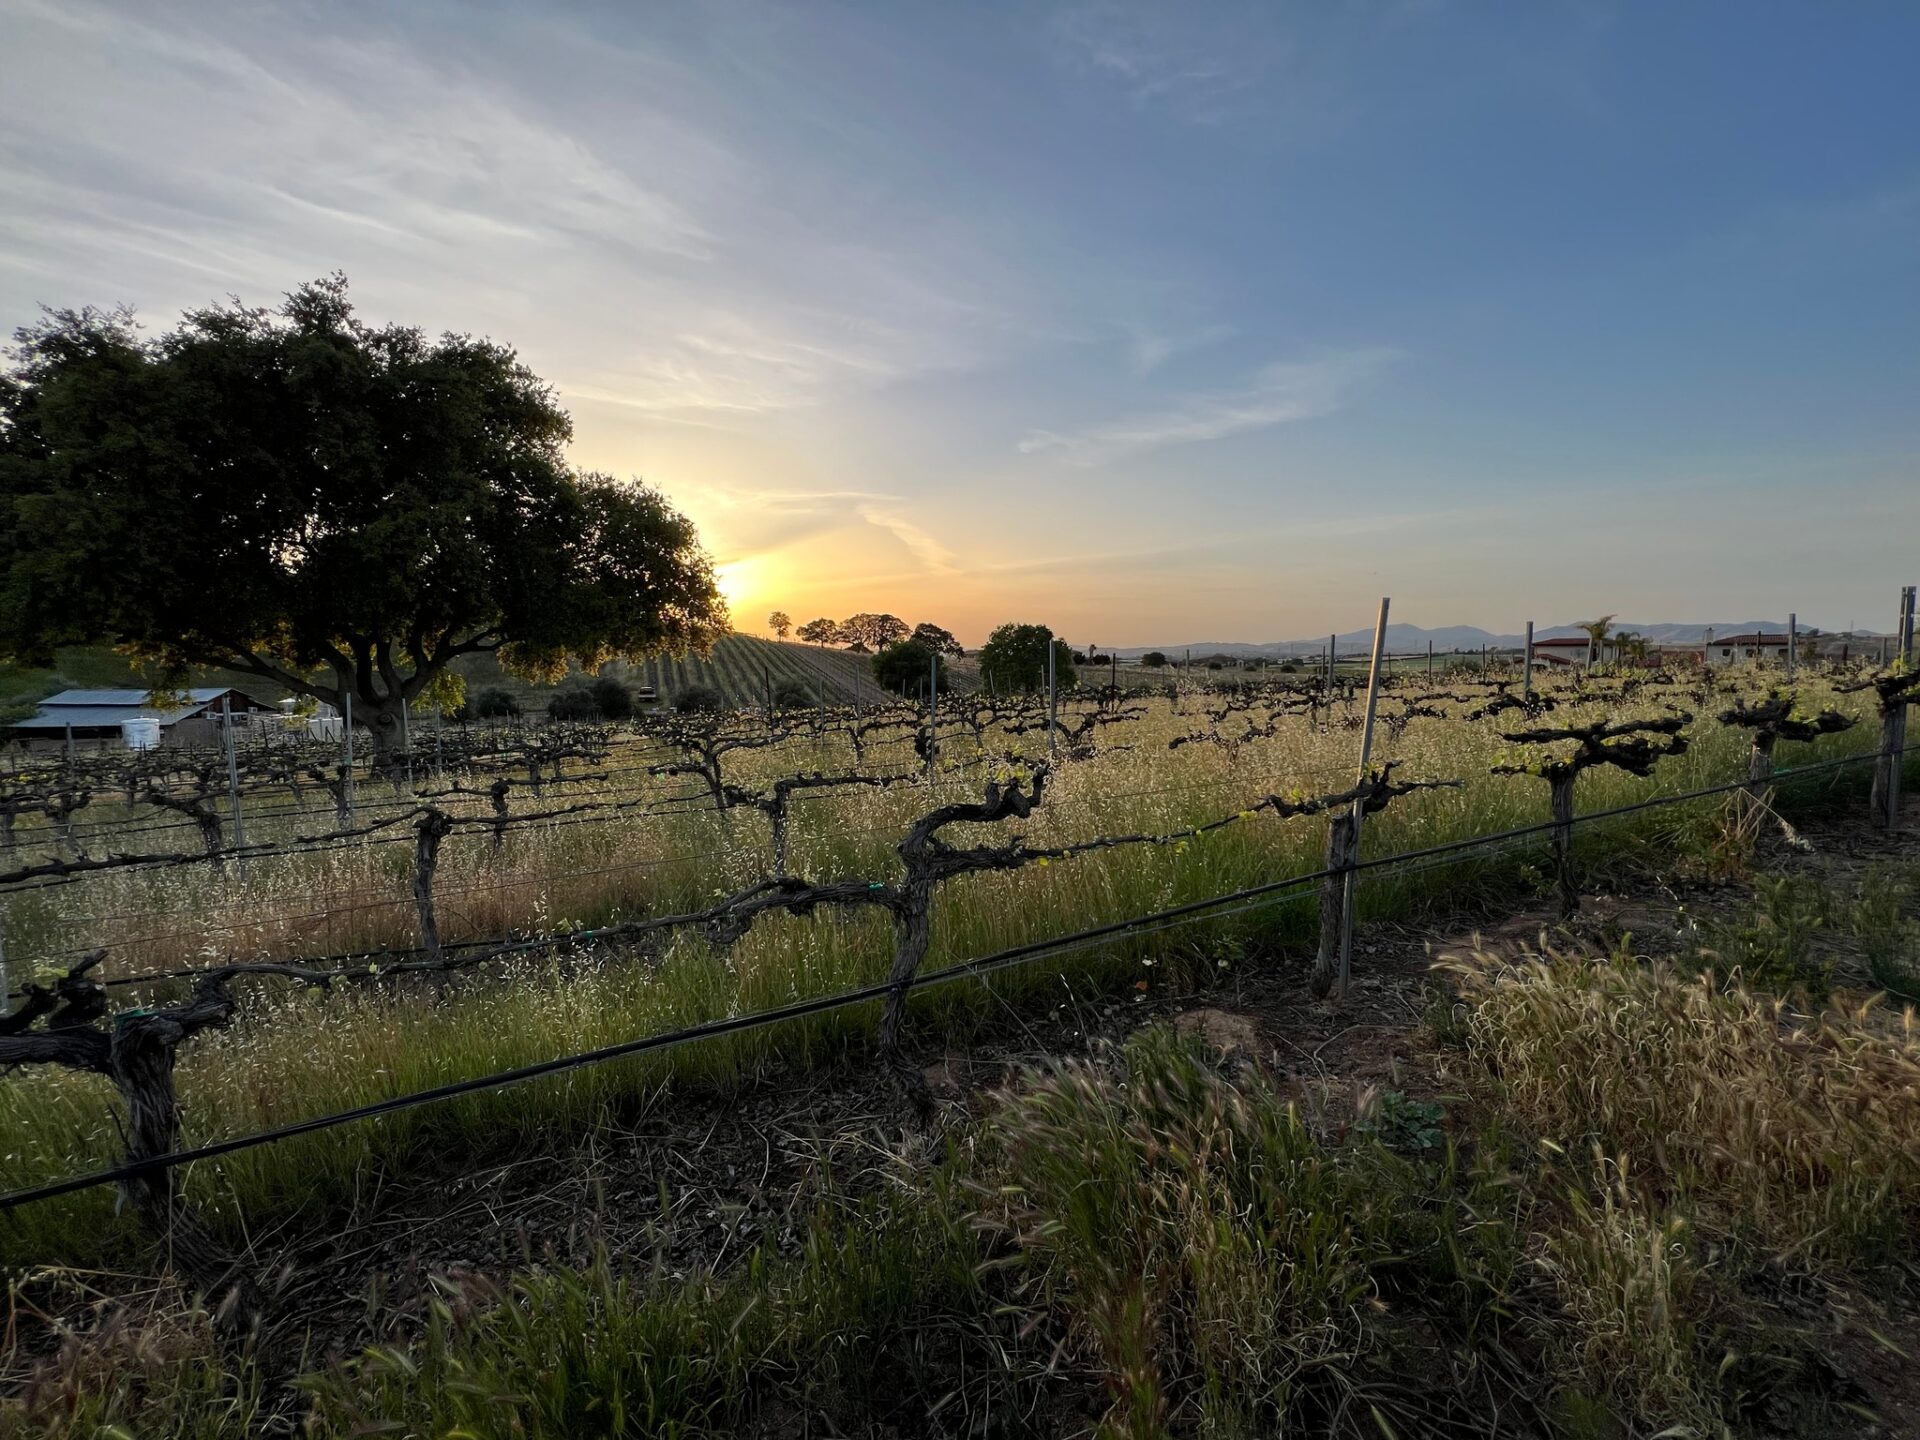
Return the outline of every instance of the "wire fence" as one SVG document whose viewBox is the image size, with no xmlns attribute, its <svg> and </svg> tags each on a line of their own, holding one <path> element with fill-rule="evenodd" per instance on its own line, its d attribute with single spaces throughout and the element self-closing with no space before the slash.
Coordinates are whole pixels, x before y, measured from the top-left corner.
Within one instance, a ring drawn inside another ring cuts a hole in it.
<svg viewBox="0 0 1920 1440">
<path fill-rule="evenodd" d="M 824 1015 L 998 972 L 1012 967 L 1303 899 L 1326 881 L 1399 869 L 1426 870 L 1478 851 L 1500 851 L 1539 835 L 1752 789 L 1752 780 L 1740 780 L 1659 796 L 1573 817 L 1570 822 L 1549 821 L 1323 868 L 996 951 L 949 966 L 705 1022 L 387 1098 L 367 1104 L 0 1194 L 0 1213 L 93 1188 L 125 1182 L 304 1135 L 483 1092 L 500 1091 L 573 1070 Z M 1834 758 L 1774 772 L 1770 782 L 1777 785 L 1890 759 L 1900 763 L 1920 745 Z M 582 930 L 498 944 L 495 955 L 502 958 L 579 943 L 601 932 Z"/>
</svg>

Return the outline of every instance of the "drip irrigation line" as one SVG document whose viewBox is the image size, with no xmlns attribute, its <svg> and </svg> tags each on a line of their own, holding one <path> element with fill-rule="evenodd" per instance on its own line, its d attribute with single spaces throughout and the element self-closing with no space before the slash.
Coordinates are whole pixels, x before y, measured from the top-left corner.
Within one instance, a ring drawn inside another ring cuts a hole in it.
<svg viewBox="0 0 1920 1440">
<path fill-rule="evenodd" d="M 1409 861 L 1550 833 L 1557 823 L 1546 821 L 1406 852 L 1357 861 L 1352 868 L 1364 872 Z M 665 866 L 726 857 L 728 850 L 675 855 L 528 878 L 515 883 L 548 887 L 574 879 L 660 868 Z M 1575 816 L 1572 823 L 1577 825 L 1746 789 L 1750 781 L 1740 780 L 1669 795 L 1659 795 L 1620 807 Z M 409 906 L 411 897 L 399 896 L 276 918 L 274 924 L 284 927 L 303 921 L 330 921 L 335 917 Z M 202 940 L 208 935 L 252 928 L 254 921 L 231 921 L 193 931 L 177 931 L 118 941 L 120 948 L 169 940 Z M 1875 750 L 1772 772 L 1774 782 L 1878 760 L 1883 752 Z M 436 902 L 496 890 L 500 882 L 476 879 L 474 883 L 437 892 Z M 399 955 L 415 952 L 387 950 L 320 957 L 304 957 L 296 963 L 321 964 L 378 954 Z M 873 833 L 893 833 L 893 827 L 881 825 L 830 832 L 815 839 L 832 840 Z M 48 954 L 43 960 L 84 954 L 97 947 L 81 945 Z M 102 982 L 123 985 L 159 981 L 161 973 Z M 498 942 L 490 939 L 458 942 L 445 948 L 474 948 Z M 190 978 L 197 971 L 185 970 L 164 973 L 166 979 Z M 1895 753 L 1904 756 L 1920 748 L 1911 745 Z"/>
<path fill-rule="evenodd" d="M 1046 940 L 1020 945 L 899 982 L 883 981 L 781 1006 L 707 1022 L 447 1084 L 292 1123 L 0 1195 L 0 1213 L 9 1213 L 23 1206 L 401 1111 L 487 1091 L 504 1089 L 576 1069 L 820 1015 L 904 993 L 984 975 L 1048 955 L 1069 953 L 1134 932 L 1153 934 L 1225 904 L 1262 897 L 1267 905 L 1291 898 L 1278 892 L 1303 889 L 1318 876 L 1301 876 Z M 529 950 L 547 943 L 539 940 L 516 948 Z"/>
</svg>

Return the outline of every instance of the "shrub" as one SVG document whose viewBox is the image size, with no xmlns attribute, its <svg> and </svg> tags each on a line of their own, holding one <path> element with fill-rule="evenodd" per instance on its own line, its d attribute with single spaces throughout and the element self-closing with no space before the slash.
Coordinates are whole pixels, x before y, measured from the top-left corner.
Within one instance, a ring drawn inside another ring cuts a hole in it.
<svg viewBox="0 0 1920 1440">
<path fill-rule="evenodd" d="M 552 696 L 547 705 L 547 713 L 552 720 L 564 722 L 590 722 L 603 717 L 594 690 L 586 684 L 574 683 L 563 687 Z"/>
<path fill-rule="evenodd" d="M 724 696 L 716 688 L 702 684 L 694 684 L 682 688 L 672 699 L 673 708 L 680 713 L 719 713 L 729 708 Z"/>
<path fill-rule="evenodd" d="M 466 708 L 467 718 L 481 719 L 517 717 L 521 712 L 520 706 L 510 691 L 500 687 L 489 687 L 481 690 Z"/>
<path fill-rule="evenodd" d="M 800 680 L 788 678 L 775 683 L 772 692 L 772 701 L 776 710 L 814 709 L 820 701 L 813 687 Z"/>
<path fill-rule="evenodd" d="M 910 695 L 922 694 L 930 673 L 937 674 L 939 689 L 943 692 L 951 689 L 946 664 L 934 649 L 920 642 L 909 640 L 889 647 L 873 657 L 871 667 L 876 682 L 884 688 L 899 694 Z"/>
<path fill-rule="evenodd" d="M 591 682 L 590 692 L 597 706 L 599 715 L 605 719 L 615 721 L 629 718 L 634 710 L 634 701 L 632 692 L 626 684 L 613 676 L 602 676 Z"/>
</svg>

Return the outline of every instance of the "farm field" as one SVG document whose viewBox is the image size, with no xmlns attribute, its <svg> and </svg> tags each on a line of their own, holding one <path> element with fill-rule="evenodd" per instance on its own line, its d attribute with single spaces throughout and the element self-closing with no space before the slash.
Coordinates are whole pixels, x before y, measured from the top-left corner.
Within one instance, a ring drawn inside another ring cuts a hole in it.
<svg viewBox="0 0 1920 1440">
<path fill-rule="evenodd" d="M 1582 1423 L 1730 1425 L 1774 1405 L 1816 1426 L 1841 1422 L 1820 1363 L 1868 1394 L 1869 1350 L 1817 1357 L 1748 1293 L 1771 1265 L 1893 1316 L 1909 1301 L 1864 1280 L 1880 1258 L 1908 1254 L 1920 1186 L 1907 1111 L 1920 1067 L 1897 1000 L 1917 965 L 1914 847 L 1865 826 L 1865 768 L 1830 764 L 1880 745 L 1872 691 L 1853 672 L 1801 677 L 1764 804 L 1745 791 L 1753 726 L 1721 717 L 1762 703 L 1776 674 L 1576 676 L 1523 701 L 1511 676 L 1397 677 L 1379 702 L 1362 857 L 1419 856 L 1358 873 L 1354 986 L 1321 999 L 1308 987 L 1328 823 L 1353 795 L 1365 695 L 1315 680 L 1159 694 L 1069 693 L 1051 733 L 1043 703 L 956 697 L 931 721 L 914 708 L 444 732 L 434 751 L 357 773 L 347 815 L 320 761 L 263 745 L 239 757 L 247 850 L 203 822 L 227 792 L 188 756 L 44 762 L 8 778 L 14 795 L 87 794 L 64 814 L 15 807 L 3 928 L 11 983 L 65 984 L 78 1018 L 98 990 L 115 1014 L 229 1006 L 178 1045 L 179 1149 L 239 1138 L 632 1041 L 860 991 L 869 999 L 245 1148 L 180 1169 L 177 1200 L 214 1252 L 243 1258 L 252 1341 L 180 1295 L 98 1278 L 151 1269 L 150 1211 L 93 1187 L 12 1211 L 0 1252 L 17 1281 L 7 1417 L 69 1435 L 140 1410 L 188 1433 L 245 1434 L 302 1414 L 321 1433 L 775 1433 L 795 1406 L 844 1432 L 1265 1433 L 1276 1425 L 1401 1435 L 1462 1423 L 1483 1389 L 1512 1398 L 1510 1433 L 1584 1433 Z M 116 1164 L 127 1141 L 106 1081 L 76 1066 L 21 1066 L 0 1089 L 0 1145 L 10 1191 Z M 1523 734 L 1604 725 L 1643 751 L 1584 770 L 1573 792 L 1584 816 L 1704 789 L 1702 798 L 1629 810 L 1572 832 L 1581 913 L 1552 909 L 1547 768 L 1581 746 Z M 1671 1143 L 1713 1129 L 1779 1045 L 1811 1069 L 1804 1133 L 1735 1135 L 1728 1155 Z M 916 994 L 886 1030 L 912 913 L 925 924 L 920 976 L 1033 946 L 1033 960 Z M 490 1216 L 475 1249 L 407 1249 L 441 1203 Z M 1756 1322 L 1803 1378 L 1768 1387 Z M 1415 1360 L 1447 1376 L 1425 1397 L 1391 1379 Z M 1656 1094 L 1637 1067 L 1651 1044 L 1673 1068 Z M 1558 1067 L 1596 1056 L 1598 1095 Z M 910 1372 L 926 1413 L 876 1377 Z M 625 1420 L 575 1408 L 615 1392 Z M 1508 922 L 1482 954 L 1469 926 Z"/>
</svg>

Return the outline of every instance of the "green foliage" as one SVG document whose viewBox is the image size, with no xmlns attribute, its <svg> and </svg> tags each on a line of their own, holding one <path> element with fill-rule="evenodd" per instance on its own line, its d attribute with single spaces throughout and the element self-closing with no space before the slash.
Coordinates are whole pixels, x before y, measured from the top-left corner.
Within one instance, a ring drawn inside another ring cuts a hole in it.
<svg viewBox="0 0 1920 1440">
<path fill-rule="evenodd" d="M 888 647 L 873 657 L 870 663 L 876 683 L 895 693 L 912 696 L 924 693 L 930 674 L 937 676 L 938 688 L 943 693 L 951 689 L 947 666 L 939 652 L 918 641 L 908 640 Z"/>
<path fill-rule="evenodd" d="M 1390 1148 L 1407 1152 L 1439 1149 L 1445 1143 L 1445 1131 L 1441 1128 L 1445 1117 L 1444 1107 L 1435 1102 L 1413 1100 L 1398 1089 L 1378 1093 L 1357 1119 L 1354 1128 L 1357 1134 L 1374 1138 Z"/>
<path fill-rule="evenodd" d="M 839 623 L 829 618 L 821 617 L 805 623 L 798 628 L 797 635 L 800 640 L 813 644 L 826 645 L 841 643 L 842 638 Z"/>
<path fill-rule="evenodd" d="M 1043 690 L 1047 681 L 1047 656 L 1050 642 L 1054 651 L 1055 683 L 1061 690 L 1070 687 L 1076 678 L 1071 647 L 1055 638 L 1050 628 L 1040 624 L 1009 623 L 996 627 L 979 653 L 982 681 L 998 692 Z"/>
<path fill-rule="evenodd" d="M 560 688 L 550 699 L 547 706 L 547 713 L 551 719 L 564 722 L 593 722 L 603 717 L 594 688 L 582 682 L 574 682 Z"/>
<path fill-rule="evenodd" d="M 768 627 L 780 640 L 785 640 L 794 627 L 790 616 L 782 610 L 774 610 L 769 616 L 767 621 Z"/>
<path fill-rule="evenodd" d="M 945 656 L 963 657 L 965 652 L 957 637 L 943 627 L 927 622 L 922 622 L 914 627 L 909 639 Z"/>
<path fill-rule="evenodd" d="M 906 640 L 911 633 L 904 621 L 890 614 L 877 614 L 862 612 L 840 622 L 836 629 L 840 643 L 875 651 Z"/>
<path fill-rule="evenodd" d="M 1831 917 L 1831 897 L 1823 884 L 1812 876 L 1756 876 L 1756 905 L 1747 916 L 1707 922 L 1705 952 L 1717 974 L 1730 975 L 1736 971 L 1749 985 L 1782 993 L 1800 989 L 1816 1000 L 1824 998 L 1831 987 L 1832 960 L 1817 953 L 1816 941 Z"/>
<path fill-rule="evenodd" d="M 1848 929 L 1860 947 L 1876 984 L 1890 994 L 1911 1002 L 1920 1002 L 1920 921 L 1904 914 L 1915 898 L 1917 877 L 1898 865 L 1886 864 L 1873 867 L 1861 879 L 1844 918 Z"/>
<path fill-rule="evenodd" d="M 468 706 L 463 707 L 464 712 L 460 718 L 477 719 L 511 718 L 522 713 L 518 702 L 510 691 L 501 687 L 489 687 L 481 690 Z"/>
<path fill-rule="evenodd" d="M 632 690 L 624 683 L 614 676 L 599 676 L 590 684 L 589 690 L 597 708 L 599 716 L 609 721 L 617 721 L 629 718 L 634 713 L 634 700 Z"/>
<path fill-rule="evenodd" d="M 276 312 L 230 304 L 188 313 L 175 329 L 147 338 L 125 313 L 58 311 L 20 336 L 0 404 L 0 657 L 41 658 L 57 645 L 110 639 L 162 664 L 229 665 L 339 705 L 347 684 L 370 721 L 415 698 L 457 655 L 492 650 L 524 674 L 556 674 L 570 655 L 594 665 L 614 653 L 706 646 L 724 630 L 725 610 L 691 524 L 646 487 L 568 470 L 562 454 L 571 426 L 548 387 L 507 348 L 488 340 L 366 325 L 354 316 L 340 276 L 297 289 Z"/>
<path fill-rule="evenodd" d="M 1151 668 L 1165 668 L 1168 663 L 1168 658 L 1164 652 L 1150 651 L 1140 657 L 1140 665 Z"/>
<path fill-rule="evenodd" d="M 720 713 L 727 709 L 726 699 L 719 691 L 710 686 L 696 684 L 684 687 L 673 698 L 673 708 L 680 713 Z"/>
<path fill-rule="evenodd" d="M 816 708 L 821 701 L 815 689 L 803 681 L 792 678 L 778 680 L 773 686 L 772 701 L 776 710 L 795 710 Z"/>
</svg>

